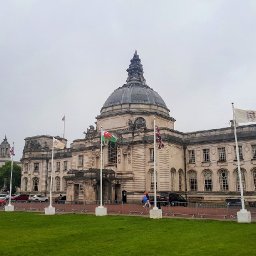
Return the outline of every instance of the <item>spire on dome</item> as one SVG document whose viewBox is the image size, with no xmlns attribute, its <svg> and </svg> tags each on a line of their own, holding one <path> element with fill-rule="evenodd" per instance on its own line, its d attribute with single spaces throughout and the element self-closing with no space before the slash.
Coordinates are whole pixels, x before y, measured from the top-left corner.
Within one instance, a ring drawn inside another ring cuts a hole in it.
<svg viewBox="0 0 256 256">
<path fill-rule="evenodd" d="M 130 62 L 131 62 L 128 69 L 126 70 L 128 73 L 128 77 L 126 81 L 128 83 L 140 83 L 144 85 L 146 84 L 146 81 L 143 75 L 143 67 L 141 63 L 141 61 L 138 54 L 136 49 L 133 57 Z"/>
</svg>

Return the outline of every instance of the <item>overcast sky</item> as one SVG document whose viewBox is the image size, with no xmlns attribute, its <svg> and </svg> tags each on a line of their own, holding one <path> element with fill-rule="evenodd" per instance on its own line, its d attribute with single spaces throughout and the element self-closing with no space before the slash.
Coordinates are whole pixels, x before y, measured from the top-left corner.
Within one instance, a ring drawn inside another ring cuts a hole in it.
<svg viewBox="0 0 256 256">
<path fill-rule="evenodd" d="M 125 83 L 127 76 L 127 69 L 135 50 L 137 50 L 144 68 L 144 76 L 148 85 L 160 94 L 170 110 L 170 115 L 176 119 L 175 129 L 184 132 L 227 127 L 232 117 L 231 101 L 237 108 L 248 109 L 256 109 L 255 99 L 256 95 L 256 0 L 158 0 L 95 0 L 91 1 L 81 0 L 34 0 L 14 0 L 10 1 L 0 0 L 0 125 L 0 143 L 7 136 L 9 143 L 15 142 L 16 160 L 21 159 L 25 138 L 38 135 L 63 136 L 62 116 L 66 115 L 66 137 L 69 143 L 75 139 L 84 138 L 83 132 L 96 121 L 96 117 L 108 96 L 117 88 Z"/>
</svg>

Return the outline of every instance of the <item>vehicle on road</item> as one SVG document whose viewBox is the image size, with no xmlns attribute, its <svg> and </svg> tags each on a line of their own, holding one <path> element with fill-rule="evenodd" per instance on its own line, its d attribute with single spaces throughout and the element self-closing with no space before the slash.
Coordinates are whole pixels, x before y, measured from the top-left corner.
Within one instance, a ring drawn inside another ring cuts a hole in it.
<svg viewBox="0 0 256 256">
<path fill-rule="evenodd" d="M 6 200 L 4 199 L 0 199 L 0 206 L 4 206 L 6 204 Z"/>
<path fill-rule="evenodd" d="M 256 201 L 249 201 L 248 203 L 250 207 L 256 207 Z"/>
<path fill-rule="evenodd" d="M 236 206 L 239 207 L 237 206 L 241 207 L 242 205 L 241 203 L 241 199 L 239 198 L 227 198 L 225 201 L 225 202 L 228 207 L 232 206 Z"/>
<path fill-rule="evenodd" d="M 35 194 L 37 195 L 33 195 L 29 196 L 28 201 L 31 202 L 46 202 L 48 201 L 48 197 L 40 194 Z"/>
<path fill-rule="evenodd" d="M 55 203 L 60 204 L 65 204 L 66 200 L 66 195 L 60 195 L 59 197 L 55 198 Z"/>
<path fill-rule="evenodd" d="M 188 204 L 187 200 L 181 195 L 177 193 L 169 192 L 163 192 L 158 195 L 157 196 L 157 204 L 164 206 L 168 205 L 175 206 L 187 206 Z M 153 204 L 154 204 L 154 196 L 150 196 L 150 203 Z"/>
<path fill-rule="evenodd" d="M 11 200 L 14 201 L 27 201 L 29 197 L 29 195 L 27 194 L 18 194 L 20 195 L 15 195 L 11 197 Z"/>
<path fill-rule="evenodd" d="M 8 194 L 0 194 L 0 199 L 7 199 L 8 198 Z"/>
</svg>

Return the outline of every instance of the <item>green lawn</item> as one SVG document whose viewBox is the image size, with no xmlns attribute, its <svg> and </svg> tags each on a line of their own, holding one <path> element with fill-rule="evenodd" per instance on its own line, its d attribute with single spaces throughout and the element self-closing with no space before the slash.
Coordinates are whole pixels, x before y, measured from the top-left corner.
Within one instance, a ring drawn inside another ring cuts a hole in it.
<svg viewBox="0 0 256 256">
<path fill-rule="evenodd" d="M 169 255 L 174 256 L 178 255 L 209 256 L 216 256 L 256 255 L 256 223 L 246 224 L 239 224 L 235 222 L 223 221 L 192 220 L 172 219 L 162 219 L 156 220 L 143 217 L 112 216 L 98 217 L 91 215 L 85 215 L 71 214 L 48 216 L 43 214 L 11 212 L 0 212 L 0 256 L 32 255 L 34 256 L 67 255 L 71 256 L 94 255 L 117 255 L 121 256 L 128 255 L 150 255 L 154 256 L 161 255 Z"/>
</svg>

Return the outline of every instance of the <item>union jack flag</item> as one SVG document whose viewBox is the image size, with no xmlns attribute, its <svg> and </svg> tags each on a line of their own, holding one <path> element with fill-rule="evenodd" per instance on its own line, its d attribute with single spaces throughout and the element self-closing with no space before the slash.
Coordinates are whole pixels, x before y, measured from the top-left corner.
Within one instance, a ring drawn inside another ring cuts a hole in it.
<svg viewBox="0 0 256 256">
<path fill-rule="evenodd" d="M 158 144 L 158 148 L 160 149 L 164 147 L 164 145 L 162 141 L 162 138 L 160 134 L 160 131 L 157 125 L 156 128 L 156 141 Z"/>
<path fill-rule="evenodd" d="M 15 155 L 14 151 L 14 147 L 11 147 L 10 150 L 10 155 L 13 156 Z"/>
</svg>

